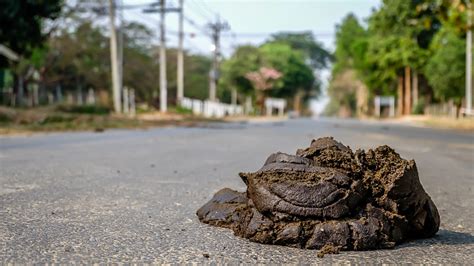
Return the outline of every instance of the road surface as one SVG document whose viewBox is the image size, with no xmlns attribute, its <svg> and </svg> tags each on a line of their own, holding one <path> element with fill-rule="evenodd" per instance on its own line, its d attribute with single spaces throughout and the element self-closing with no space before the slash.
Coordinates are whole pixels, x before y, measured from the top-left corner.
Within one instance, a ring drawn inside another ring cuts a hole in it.
<svg viewBox="0 0 474 266">
<path fill-rule="evenodd" d="M 166 128 L 146 130 L 113 130 L 102 133 L 59 133 L 26 137 L 0 137 L 0 262 L 82 262 L 89 263 L 112 262 L 144 262 L 167 263 L 178 262 L 213 263 L 328 263 L 332 262 L 379 263 L 425 263 L 464 264 L 474 261 L 474 134 L 468 133 L 346 120 L 322 120 L 303 119 L 280 122 L 215 124 L 192 128 Z M 307 147 L 312 138 L 332 136 L 353 148 L 369 148 L 384 144 L 392 145 L 403 157 L 416 159 L 423 185 L 438 207 L 441 217 L 441 229 L 436 237 L 407 243 L 390 250 L 348 252 L 316 258 L 317 251 L 257 244 L 234 236 L 231 231 L 199 223 L 195 213 L 219 188 L 228 187 L 243 191 L 245 187 L 236 174 L 240 171 L 253 171 L 259 168 L 270 153 L 278 151 L 293 153 L 300 147 Z"/>
</svg>

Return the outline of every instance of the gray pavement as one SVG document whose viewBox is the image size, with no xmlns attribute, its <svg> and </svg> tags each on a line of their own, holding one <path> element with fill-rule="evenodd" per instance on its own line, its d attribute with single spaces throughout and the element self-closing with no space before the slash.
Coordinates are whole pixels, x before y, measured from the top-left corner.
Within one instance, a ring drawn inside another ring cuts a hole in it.
<svg viewBox="0 0 474 266">
<path fill-rule="evenodd" d="M 347 120 L 317 120 L 303 119 L 282 122 L 215 124 L 194 128 L 166 128 L 146 130 L 115 130 L 102 133 L 59 133 L 26 137 L 0 137 L 0 262 L 148 262 L 163 263 L 184 262 L 207 263 L 327 263 L 331 262 L 380 263 L 432 263 L 465 264 L 474 262 L 474 137 L 472 133 L 428 129 L 389 124 L 372 123 Z M 194 212 L 220 188 L 227 187 L 244 190 L 245 186 L 236 175 L 240 171 L 252 171 L 258 169 L 269 154 L 278 151 L 293 153 L 298 148 L 307 146 L 312 138 L 330 135 L 353 148 L 369 148 L 384 144 L 392 145 L 403 157 L 416 159 L 423 185 L 438 207 L 441 217 L 441 229 L 435 238 L 408 242 L 390 250 L 348 252 L 316 258 L 317 251 L 257 244 L 234 236 L 230 230 L 200 224 Z"/>
</svg>

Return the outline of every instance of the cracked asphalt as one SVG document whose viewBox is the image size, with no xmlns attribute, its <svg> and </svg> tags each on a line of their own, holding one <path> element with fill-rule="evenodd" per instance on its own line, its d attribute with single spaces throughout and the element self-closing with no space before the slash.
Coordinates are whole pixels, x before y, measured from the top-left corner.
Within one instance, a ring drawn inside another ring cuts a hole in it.
<svg viewBox="0 0 474 266">
<path fill-rule="evenodd" d="M 0 136 L 0 262 L 33 263 L 69 262 L 86 263 L 138 262 L 157 263 L 402 263 L 424 263 L 465 264 L 474 261 L 474 132 L 461 132 L 413 127 L 394 124 L 325 119 L 299 119 L 281 122 L 208 124 L 192 128 L 161 128 L 146 130 L 113 130 L 102 133 L 58 133 L 28 136 Z M 332 136 L 353 148 L 372 148 L 384 144 L 390 145 L 405 158 L 413 158 L 417 163 L 422 184 L 439 209 L 441 217 L 441 227 L 437 237 L 409 242 L 388 250 L 348 252 L 317 258 L 317 251 L 257 244 L 234 236 L 231 231 L 199 223 L 195 211 L 212 197 L 217 190 L 228 187 L 243 191 L 245 187 L 236 174 L 241 171 L 253 171 L 259 168 L 269 154 L 278 151 L 292 153 L 298 148 L 307 146 L 312 138 Z"/>
</svg>

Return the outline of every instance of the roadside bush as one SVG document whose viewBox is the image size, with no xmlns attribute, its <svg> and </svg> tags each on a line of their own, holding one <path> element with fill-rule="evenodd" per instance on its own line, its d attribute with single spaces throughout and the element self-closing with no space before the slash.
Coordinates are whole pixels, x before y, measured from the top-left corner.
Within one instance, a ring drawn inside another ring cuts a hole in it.
<svg viewBox="0 0 474 266">
<path fill-rule="evenodd" d="M 69 113 L 83 114 L 104 115 L 110 114 L 111 110 L 109 107 L 97 105 L 61 105 L 57 107 L 58 112 L 59 111 Z"/>
<path fill-rule="evenodd" d="M 179 106 L 176 106 L 175 108 L 175 112 L 179 114 L 192 114 L 192 110 L 190 109 Z"/>
<path fill-rule="evenodd" d="M 423 99 L 420 99 L 417 104 L 413 107 L 413 109 L 412 113 L 416 115 L 419 115 L 424 114 L 424 107 L 425 105 Z"/>
<path fill-rule="evenodd" d="M 8 123 L 13 122 L 16 115 L 16 112 L 11 109 L 2 107 L 0 107 L 0 123 Z"/>
<path fill-rule="evenodd" d="M 0 123 L 8 123 L 12 121 L 12 118 L 5 114 L 1 113 L 0 114 Z"/>
</svg>

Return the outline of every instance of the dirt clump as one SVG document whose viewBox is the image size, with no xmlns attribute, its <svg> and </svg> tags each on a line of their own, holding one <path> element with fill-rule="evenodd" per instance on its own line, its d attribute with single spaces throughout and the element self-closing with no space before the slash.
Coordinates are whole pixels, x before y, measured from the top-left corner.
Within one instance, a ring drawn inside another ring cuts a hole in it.
<svg viewBox="0 0 474 266">
<path fill-rule="evenodd" d="M 262 168 L 255 172 L 239 174 L 247 186 L 246 192 L 239 192 L 226 188 L 217 192 L 212 199 L 196 212 L 201 222 L 213 225 L 232 229 L 236 235 L 258 243 L 284 245 L 301 248 L 320 249 L 320 256 L 329 253 L 336 253 L 340 250 L 363 250 L 383 248 L 390 248 L 410 238 L 421 238 L 433 236 L 439 229 L 440 220 L 437 208 L 420 183 L 415 162 L 402 159 L 394 150 L 387 146 L 381 146 L 373 150 L 359 150 L 355 152 L 330 137 L 313 140 L 310 147 L 298 150 L 295 155 L 276 153 L 269 156 Z"/>
</svg>

